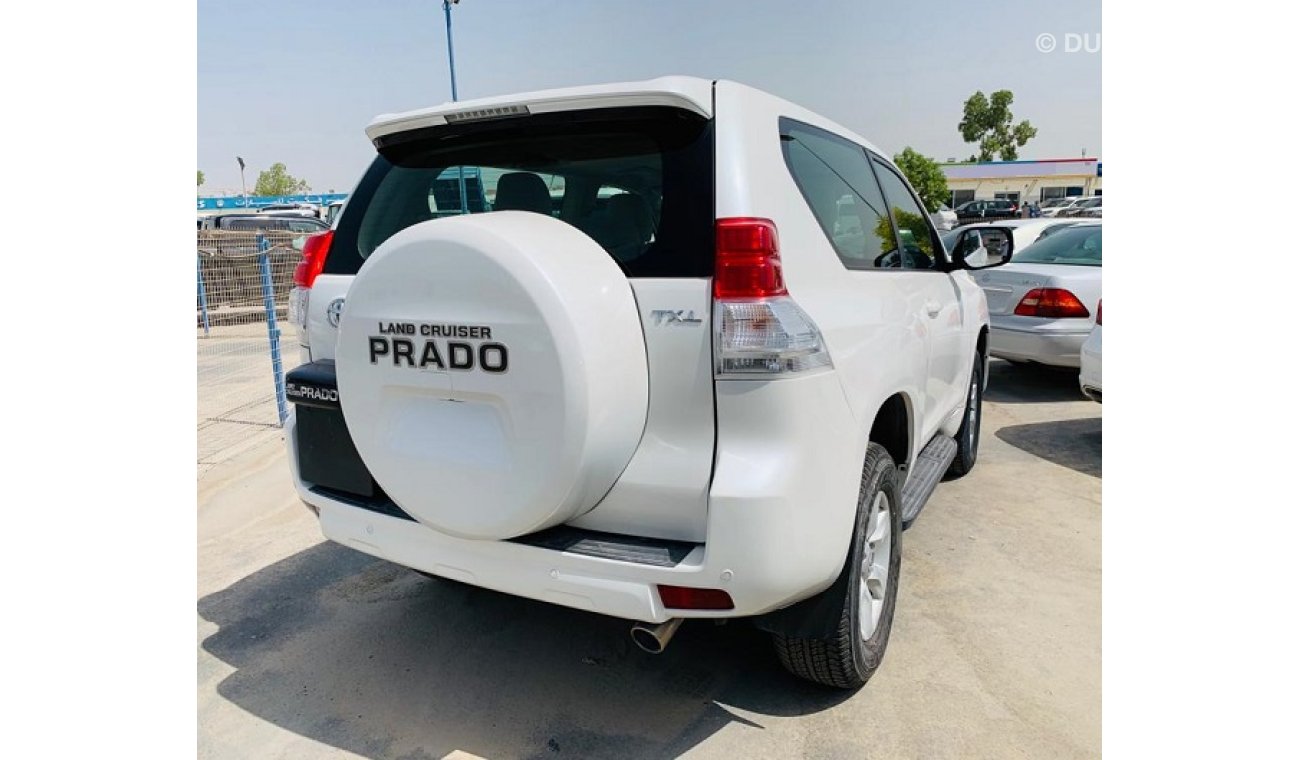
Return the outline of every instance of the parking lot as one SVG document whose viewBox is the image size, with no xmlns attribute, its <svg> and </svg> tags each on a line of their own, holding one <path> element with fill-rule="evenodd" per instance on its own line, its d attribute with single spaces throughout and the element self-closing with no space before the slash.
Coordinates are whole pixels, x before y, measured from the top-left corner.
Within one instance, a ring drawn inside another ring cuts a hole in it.
<svg viewBox="0 0 1300 760">
<path fill-rule="evenodd" d="M 1101 406 L 1079 396 L 1076 375 L 993 362 L 978 465 L 969 477 L 941 485 L 903 542 L 903 569 L 897 615 L 885 665 L 857 694 L 831 691 L 796 680 L 782 671 L 764 635 L 743 624 L 688 623 L 661 657 L 634 648 L 626 622 L 425 577 L 323 540 L 312 516 L 293 494 L 280 442 L 266 442 L 206 471 L 199 483 L 199 757 L 608 757 L 1094 757 L 1101 747 Z"/>
</svg>

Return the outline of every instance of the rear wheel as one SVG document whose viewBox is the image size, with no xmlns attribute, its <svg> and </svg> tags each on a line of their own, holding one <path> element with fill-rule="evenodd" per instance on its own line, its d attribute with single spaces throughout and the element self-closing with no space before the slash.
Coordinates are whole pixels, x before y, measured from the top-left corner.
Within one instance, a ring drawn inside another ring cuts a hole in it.
<svg viewBox="0 0 1300 760">
<path fill-rule="evenodd" d="M 978 451 L 982 414 L 983 370 L 984 363 L 981 356 L 977 354 L 974 361 L 962 424 L 956 436 L 958 451 L 948 470 L 949 476 L 958 477 L 965 475 L 974 467 Z"/>
<path fill-rule="evenodd" d="M 900 572 L 901 502 L 894 462 L 882 445 L 870 442 L 863 472 L 852 546 L 841 579 L 822 594 L 836 594 L 841 613 L 833 635 L 825 637 L 805 637 L 773 633 L 774 644 L 783 666 L 796 676 L 832 687 L 851 689 L 860 688 L 880 666 L 891 631 Z"/>
</svg>

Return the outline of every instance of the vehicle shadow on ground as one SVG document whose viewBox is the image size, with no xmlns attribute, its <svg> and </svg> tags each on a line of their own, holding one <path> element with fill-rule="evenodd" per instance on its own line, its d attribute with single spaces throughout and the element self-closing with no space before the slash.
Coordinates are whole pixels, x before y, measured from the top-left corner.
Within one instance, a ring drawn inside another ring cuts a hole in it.
<svg viewBox="0 0 1300 760">
<path fill-rule="evenodd" d="M 797 716 L 829 708 L 852 695 L 795 680 L 781 669 L 765 635 L 748 625 L 687 621 L 663 656 L 651 656 L 633 647 L 626 622 L 441 580 L 433 580 L 327 541 L 269 566 L 199 601 L 199 615 L 220 627 L 201 644 L 205 650 L 237 670 L 219 683 L 218 694 L 249 713 L 303 736 L 368 757 L 439 758 L 456 749 L 486 757 L 676 757 L 734 721 L 762 730 L 762 720 L 743 718 L 728 706 L 761 716 Z"/>
<path fill-rule="evenodd" d="M 996 437 L 1013 446 L 1052 462 L 1098 478 L 1102 478 L 1102 417 L 1091 417 L 1079 419 L 1059 420 L 1003 427 L 995 432 Z"/>
<path fill-rule="evenodd" d="M 1086 400 L 1079 388 L 1077 369 L 1065 369 L 1033 364 L 1015 364 L 994 358 L 989 364 L 989 379 L 984 399 L 992 402 L 1012 404 L 1057 402 Z"/>
</svg>

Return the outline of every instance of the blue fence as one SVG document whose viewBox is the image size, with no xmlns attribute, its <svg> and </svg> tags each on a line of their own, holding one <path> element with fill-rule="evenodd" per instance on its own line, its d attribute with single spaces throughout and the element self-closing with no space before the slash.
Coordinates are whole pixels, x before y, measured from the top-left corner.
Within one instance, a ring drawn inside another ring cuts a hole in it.
<svg viewBox="0 0 1300 760">
<path fill-rule="evenodd" d="M 298 234 L 280 232 L 201 231 L 197 242 L 196 307 L 198 379 L 198 433 L 200 470 L 229 458 L 265 435 L 277 435 L 287 416 L 282 345 L 293 271 L 301 257 Z"/>
</svg>

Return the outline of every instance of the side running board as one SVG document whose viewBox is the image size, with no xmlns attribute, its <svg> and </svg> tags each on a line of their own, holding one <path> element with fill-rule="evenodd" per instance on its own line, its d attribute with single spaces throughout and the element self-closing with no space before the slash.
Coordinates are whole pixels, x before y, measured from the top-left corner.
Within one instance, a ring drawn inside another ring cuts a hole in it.
<svg viewBox="0 0 1300 760">
<path fill-rule="evenodd" d="M 902 525 L 905 530 L 915 521 L 924 506 L 956 456 L 958 446 L 953 438 L 938 434 L 922 449 L 902 491 Z"/>
</svg>

